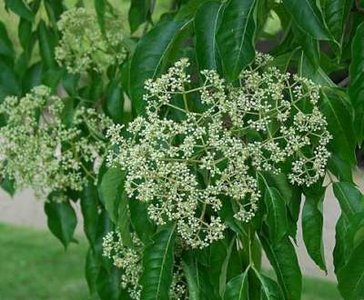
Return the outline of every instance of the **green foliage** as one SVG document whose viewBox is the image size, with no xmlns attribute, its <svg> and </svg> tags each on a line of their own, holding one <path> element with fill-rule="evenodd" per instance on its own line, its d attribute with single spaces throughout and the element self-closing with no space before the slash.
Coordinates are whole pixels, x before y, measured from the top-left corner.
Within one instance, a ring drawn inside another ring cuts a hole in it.
<svg viewBox="0 0 364 300">
<path fill-rule="evenodd" d="M 256 4 L 255 0 L 244 1 L 232 0 L 227 2 L 225 7 L 223 9 L 220 25 L 216 37 L 219 50 L 221 57 L 221 61 L 224 74 L 230 81 L 235 80 L 243 69 L 254 59 L 255 51 L 254 47 L 255 35 L 255 30 L 254 9 Z"/>
<path fill-rule="evenodd" d="M 141 297 L 146 300 L 159 299 L 164 300 L 169 299 L 169 292 L 172 281 L 173 261 L 175 237 L 174 227 L 163 229 L 154 236 L 151 244 L 146 247 L 143 256 L 143 274 L 140 280 L 142 287 Z"/>
<path fill-rule="evenodd" d="M 61 241 L 65 248 L 66 248 L 73 238 L 74 231 L 76 227 L 77 223 L 77 219 L 76 214 L 73 208 L 69 202 L 64 202 L 57 197 L 58 195 L 49 195 L 48 202 L 45 203 L 45 213 L 47 214 L 48 226 L 51 232 Z"/>
<path fill-rule="evenodd" d="M 101 0 L 72 2 L 79 7 L 86 5 L 85 24 L 92 24 L 92 35 L 84 36 L 86 28 L 77 28 L 77 18 L 73 20 L 72 39 L 64 41 L 66 29 L 60 30 L 57 24 L 63 13 L 71 10 L 70 1 L 42 0 L 6 0 L 3 7 L 19 22 L 15 27 L 0 21 L 0 103 L 9 95 L 22 97 L 35 86 L 45 84 L 65 98 L 62 123 L 68 128 L 73 127 L 75 110 L 93 108 L 100 114 L 105 114 L 116 124 L 124 124 L 146 113 L 144 81 L 157 78 L 182 57 L 189 57 L 191 80 L 188 87 L 191 91 L 187 107 L 199 113 L 207 109 L 194 89 L 204 80 L 198 72 L 205 69 L 216 70 L 231 89 L 245 83 L 238 77 L 254 60 L 257 51 L 271 53 L 269 65 L 298 74 L 322 85 L 318 104 L 332 136 L 329 146 L 331 154 L 328 164 L 329 182 L 340 205 L 342 214 L 337 224 L 334 263 L 340 292 L 345 299 L 358 300 L 364 297 L 364 258 L 362 249 L 364 238 L 364 196 L 353 182 L 352 171 L 357 162 L 355 152 L 364 140 L 364 76 L 364 16 L 360 1 L 346 0 L 299 1 L 249 0 L 206 1 L 194 0 L 132 0 L 126 2 Z M 133 252 L 134 236 L 139 239 L 144 250 L 140 280 L 141 299 L 174 299 L 177 285 L 182 282 L 188 299 L 301 299 L 302 277 L 292 240 L 296 239 L 297 224 L 303 195 L 302 223 L 304 243 L 310 256 L 320 269 L 326 270 L 324 252 L 322 207 L 326 189 L 321 180 L 311 186 L 297 187 L 290 183 L 288 162 L 282 165 L 278 175 L 268 170 L 246 171 L 258 181 L 261 195 L 257 211 L 251 222 L 246 223 L 235 218 L 236 206 L 227 199 L 221 199 L 220 216 L 225 225 L 224 238 L 203 249 L 188 249 L 177 236 L 176 223 L 157 225 L 149 218 L 150 205 L 126 193 L 126 172 L 118 168 L 110 168 L 105 153 L 93 161 L 77 156 L 81 164 L 80 176 L 87 178 L 82 190 L 52 191 L 45 205 L 49 228 L 65 247 L 72 241 L 77 220 L 73 205 L 80 202 L 89 249 L 86 262 L 86 277 L 91 291 L 98 294 L 100 299 L 131 299 L 129 287 L 120 286 L 120 277 L 130 275 L 103 256 L 103 237 L 113 229 L 121 234 L 123 247 Z M 6 160 L 0 157 L 0 184 L 10 195 L 15 193 L 17 180 L 1 170 L 6 168 Z M 94 129 L 95 123 L 77 127 L 82 137 L 108 142 L 109 136 Z M 265 252 L 274 270 L 277 281 L 260 271 L 261 250 Z M 263 139 L 260 134 L 246 129 L 241 138 L 243 143 Z M 210 176 L 207 171 L 198 173 L 198 185 L 204 188 Z M 165 119 L 180 120 L 185 116 L 166 108 Z M 211 218 L 213 212 L 207 207 L 195 211 Z M 179 109 L 180 95 L 173 95 L 173 105 Z M 272 122 L 268 129 L 274 134 L 280 125 Z M 62 57 L 62 45 L 68 45 L 67 57 Z M 7 124 L 6 118 L 0 114 L 0 127 Z M 124 150 L 110 145 L 110 153 Z M 302 112 L 308 109 L 305 104 L 297 104 Z M 227 111 L 226 128 L 231 126 Z M 65 149 L 73 145 L 61 144 L 60 148 Z M 71 65 L 58 65 L 65 60 Z M 179 136 L 172 143 L 179 144 Z M 300 155 L 307 155 L 305 147 Z M 212 87 L 207 93 L 216 92 Z"/>
</svg>

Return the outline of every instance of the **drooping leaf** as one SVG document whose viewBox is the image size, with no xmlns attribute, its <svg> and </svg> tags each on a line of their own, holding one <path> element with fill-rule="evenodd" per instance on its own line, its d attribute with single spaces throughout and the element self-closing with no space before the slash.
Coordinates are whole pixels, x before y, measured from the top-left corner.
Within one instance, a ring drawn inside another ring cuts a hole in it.
<svg viewBox="0 0 364 300">
<path fill-rule="evenodd" d="M 249 287 L 248 278 L 248 270 L 246 270 L 246 271 L 230 280 L 227 284 L 223 299 L 226 300 L 247 300 L 248 298 L 248 285 Z"/>
<path fill-rule="evenodd" d="M 122 123 L 124 120 L 123 121 L 124 104 L 124 100 L 123 91 L 121 87 L 121 83 L 116 80 L 111 80 L 107 88 L 106 95 L 105 108 L 105 112 L 111 117 L 114 122 L 118 123 Z"/>
<path fill-rule="evenodd" d="M 235 80 L 239 75 L 243 68 L 253 61 L 255 54 L 255 49 L 254 45 L 256 25 L 254 18 L 254 10 L 256 2 L 255 0 L 248 0 L 244 1 L 238 0 L 230 0 L 224 8 L 221 18 L 221 23 L 217 35 L 217 43 L 221 59 L 224 75 L 231 81 Z"/>
<path fill-rule="evenodd" d="M 327 271 L 325 261 L 323 239 L 322 240 L 323 230 L 323 217 L 322 210 L 323 202 L 325 195 L 325 188 L 320 186 L 315 185 L 314 187 L 309 188 L 305 190 L 305 202 L 303 207 L 302 216 L 302 224 L 303 238 L 307 251 L 310 256 L 314 261 L 322 270 Z"/>
<path fill-rule="evenodd" d="M 175 235 L 175 226 L 171 226 L 156 233 L 151 244 L 145 248 L 143 256 L 143 272 L 140 281 L 142 288 L 141 295 L 141 299 L 148 300 L 168 300 L 169 298 L 170 287 L 172 282 L 173 272 L 174 251 Z"/>
<path fill-rule="evenodd" d="M 269 236 L 272 241 L 278 242 L 287 234 L 288 230 L 287 212 L 285 203 L 282 197 L 279 192 L 276 188 L 267 186 L 264 197 L 264 201 L 267 209 L 267 223 L 269 230 Z"/>
<path fill-rule="evenodd" d="M 328 30 L 321 12 L 315 0 L 303 0 L 299 1 L 293 0 L 283 0 L 283 3 L 287 10 L 291 15 L 293 20 L 302 30 L 306 32 L 314 38 L 320 40 L 330 40 L 331 36 Z"/>
<path fill-rule="evenodd" d="M 65 248 L 66 248 L 71 241 L 77 224 L 77 219 L 76 214 L 74 210 L 69 201 L 60 201 L 56 198 L 57 194 L 51 194 L 48 199 L 44 206 L 45 212 L 47 216 L 47 221 L 48 227 L 53 234 L 61 241 Z"/>
<path fill-rule="evenodd" d="M 44 65 L 48 68 L 55 68 L 57 65 L 55 61 L 54 49 L 56 45 L 56 39 L 54 33 L 47 26 L 43 20 L 41 20 L 38 25 L 39 45 L 40 52 Z"/>
<path fill-rule="evenodd" d="M 138 236 L 144 243 L 144 244 L 148 244 L 151 240 L 151 238 L 155 232 L 156 228 L 155 224 L 150 221 L 148 214 L 147 204 L 135 199 L 131 199 L 129 202 L 130 215 L 130 219 L 134 229 Z"/>
<path fill-rule="evenodd" d="M 85 268 L 85 275 L 88 286 L 91 293 L 93 293 L 96 291 L 96 287 L 97 279 L 100 269 L 100 263 L 98 259 L 97 260 L 96 255 L 94 252 L 90 247 L 87 253 Z"/>
<path fill-rule="evenodd" d="M 143 100 L 144 88 L 144 83 L 146 79 L 153 78 L 158 75 L 160 69 L 177 34 L 183 27 L 186 23 L 184 20 L 179 22 L 172 20 L 165 20 L 156 25 L 152 30 L 141 39 L 138 43 L 131 61 L 129 81 L 129 91 L 134 109 L 139 113 L 143 111 L 145 104 Z"/>
<path fill-rule="evenodd" d="M 298 300 L 301 298 L 302 284 L 302 276 L 298 262 L 297 256 L 293 245 L 288 237 L 283 238 L 280 242 L 276 243 L 272 243 L 261 233 L 260 240 L 264 250 L 277 276 L 277 278 L 284 295 L 284 299 L 289 300 Z"/>
<path fill-rule="evenodd" d="M 14 179 L 9 178 L 9 176 L 5 176 L 4 178 L 1 178 L 0 185 L 0 187 L 12 197 L 13 197 L 16 191 L 16 183 Z"/>
<path fill-rule="evenodd" d="M 122 201 L 123 184 L 125 173 L 118 168 L 111 168 L 106 171 L 107 172 L 103 175 L 99 190 L 100 197 L 104 204 L 106 209 L 110 216 L 111 220 L 115 223 L 117 222 L 118 210 L 118 206 L 120 201 Z"/>
<path fill-rule="evenodd" d="M 99 296 L 101 300 L 119 300 L 120 298 L 120 275 L 121 277 L 120 271 L 114 267 L 112 267 L 109 269 L 101 265 L 96 282 L 96 288 L 98 295 Z"/>
<path fill-rule="evenodd" d="M 12 41 L 10 39 L 8 35 L 7 30 L 3 22 L 0 22 L 0 55 L 6 56 L 12 59 L 13 59 L 15 53 L 14 52 Z"/>
<path fill-rule="evenodd" d="M 338 42 L 341 42 L 343 38 L 345 27 L 346 22 L 351 8 L 353 4 L 354 0 L 331 0 L 326 2 L 325 0 L 323 10 L 328 29 Z"/>
<path fill-rule="evenodd" d="M 345 241 L 346 239 L 346 235 L 348 227 L 348 223 L 347 219 L 344 215 L 343 212 L 336 223 L 335 232 L 335 247 L 333 253 L 333 258 L 335 268 L 335 272 L 337 275 L 339 271 L 345 264 L 349 255 L 347 250 L 349 250 Z"/>
<path fill-rule="evenodd" d="M 282 292 L 278 285 L 276 281 L 275 281 L 269 277 L 262 274 L 255 270 L 255 273 L 259 280 L 261 285 L 262 295 L 262 299 L 267 300 L 279 300 L 283 298 Z"/>
<path fill-rule="evenodd" d="M 208 298 L 217 299 L 222 296 L 223 292 L 225 288 L 225 282 L 224 278 L 226 275 L 226 265 L 228 261 L 231 251 L 227 240 L 223 239 L 212 244 L 208 247 L 202 250 L 198 254 L 198 260 L 200 263 L 199 271 L 201 275 L 208 283 L 210 287 L 208 293 Z M 225 263 L 224 259 L 228 259 Z"/>
<path fill-rule="evenodd" d="M 338 286 L 339 290 L 343 297 L 348 300 L 358 300 L 363 299 L 364 295 L 364 241 L 351 253 L 351 254 L 346 265 L 337 272 Z"/>
<path fill-rule="evenodd" d="M 330 78 L 321 67 L 318 62 L 314 62 L 314 60 L 308 58 L 313 57 L 309 55 L 311 54 L 310 53 L 306 53 L 302 51 L 302 52 L 299 65 L 299 75 L 303 77 L 309 78 L 316 83 L 320 84 L 321 86 L 334 87 L 335 85 Z"/>
<path fill-rule="evenodd" d="M 33 87 L 41 84 L 42 74 L 42 69 L 43 67 L 41 62 L 38 62 L 28 68 L 25 73 L 22 79 L 22 83 L 23 91 L 29 91 Z"/>
<path fill-rule="evenodd" d="M 349 218 L 353 217 L 357 213 L 364 209 L 364 200 L 363 196 L 359 190 L 352 184 L 347 182 L 337 182 L 333 184 L 333 188 L 335 196 L 338 199 L 342 212 Z"/>
<path fill-rule="evenodd" d="M 182 264 L 184 275 L 186 277 L 188 289 L 189 297 L 192 300 L 202 300 L 201 295 L 200 297 L 201 291 L 201 289 L 199 279 L 199 275 L 198 264 L 196 259 L 193 254 L 194 253 L 189 252 L 183 257 Z"/>
<path fill-rule="evenodd" d="M 327 120 L 329 132 L 334 136 L 329 145 L 331 152 L 335 154 L 343 160 L 350 164 L 352 167 L 356 164 L 355 149 L 356 145 L 353 124 L 352 119 L 353 121 L 352 111 L 350 104 L 342 93 L 338 90 L 329 88 L 323 90 L 323 95 L 321 103 L 321 109 Z"/>
<path fill-rule="evenodd" d="M 23 18 L 31 22 L 34 20 L 34 14 L 30 7 L 29 6 L 26 1 L 20 0 L 5 0 L 5 5 L 6 9 L 10 9 L 11 10 L 16 14 L 22 18 Z"/>
<path fill-rule="evenodd" d="M 351 183 L 353 183 L 353 172 L 351 164 L 350 164 L 342 159 L 337 155 L 335 154 L 331 154 L 328 164 L 328 169 L 341 181 L 345 181 Z"/>
<path fill-rule="evenodd" d="M 96 243 L 97 233 L 97 229 L 99 218 L 98 209 L 99 203 L 97 189 L 94 184 L 90 182 L 84 188 L 81 195 L 81 209 L 83 217 L 84 225 L 84 231 L 89 241 L 92 246 Z"/>
<path fill-rule="evenodd" d="M 352 256 L 358 248 L 361 249 L 364 241 L 364 209 L 349 218 L 342 213 L 336 225 L 336 241 L 333 255 L 334 259 L 335 272 L 337 276 L 338 276 L 342 269 L 346 268 L 347 265 L 350 265 L 350 261 Z"/>
<path fill-rule="evenodd" d="M 57 28 L 57 22 L 60 18 L 61 14 L 64 12 L 65 8 L 63 1 L 55 0 L 45 0 L 43 2 L 46 9 L 47 15 L 51 23 L 53 28 Z"/>
<path fill-rule="evenodd" d="M 355 111 L 355 117 L 354 124 L 355 132 L 359 145 L 364 139 L 364 75 L 364 21 L 357 27 L 355 35 L 352 42 L 352 48 L 351 52 L 352 56 L 349 72 L 350 77 L 348 89 L 350 99 Z"/>
<path fill-rule="evenodd" d="M 94 0 L 94 5 L 97 16 L 98 21 L 101 31 L 104 32 L 105 28 L 105 18 L 104 20 L 106 9 L 106 1 L 104 0 Z"/>
<path fill-rule="evenodd" d="M 12 67 L 9 63 L 5 58 L 0 57 L 0 90 L 2 90 L 5 95 L 16 95 L 20 94 L 21 90 L 21 86 L 17 75 Z"/>
<path fill-rule="evenodd" d="M 99 190 L 100 196 L 111 219 L 117 226 L 122 237 L 124 243 L 127 245 L 131 243 L 130 230 L 129 226 L 130 222 L 128 208 L 127 199 L 126 195 L 124 191 L 124 179 L 125 175 L 123 171 L 118 168 L 109 168 L 103 176 Z"/>
<path fill-rule="evenodd" d="M 128 15 L 129 25 L 132 33 L 136 31 L 139 27 L 142 24 L 150 20 L 152 7 L 152 1 L 148 0 L 132 0 L 131 3 Z"/>
<path fill-rule="evenodd" d="M 216 35 L 218 27 L 218 22 L 223 6 L 222 2 L 213 1 L 209 1 L 200 6 L 198 10 L 195 15 L 194 22 L 196 41 L 196 55 L 200 70 L 211 69 L 217 69 L 217 52 Z"/>
</svg>

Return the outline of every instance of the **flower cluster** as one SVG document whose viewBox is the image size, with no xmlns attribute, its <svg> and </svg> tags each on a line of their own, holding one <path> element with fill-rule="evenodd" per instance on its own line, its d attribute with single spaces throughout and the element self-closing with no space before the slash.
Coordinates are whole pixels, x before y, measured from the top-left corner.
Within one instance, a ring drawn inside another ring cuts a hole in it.
<svg viewBox="0 0 364 300">
<path fill-rule="evenodd" d="M 6 126 L 0 127 L 0 177 L 7 176 L 15 180 L 18 187 L 32 187 L 39 198 L 43 197 L 53 191 L 80 190 L 87 181 L 95 178 L 98 171 L 97 163 L 106 150 L 106 143 L 102 134 L 112 123 L 107 117 L 97 114 L 94 110 L 82 107 L 74 109 L 72 125 L 67 125 L 63 122 L 64 110 L 65 105 L 63 100 L 56 96 L 52 96 L 49 87 L 40 86 L 35 88 L 23 98 L 7 97 L 0 106 L 0 114 L 6 119 Z"/>
<path fill-rule="evenodd" d="M 83 8 L 74 8 L 63 13 L 58 23 L 58 27 L 62 34 L 62 38 L 55 50 L 56 59 L 60 65 L 64 65 L 70 73 L 83 73 L 92 69 L 98 72 L 103 72 L 110 66 L 120 63 L 125 58 L 126 52 L 124 45 L 124 41 L 125 37 L 122 32 L 122 23 L 119 17 L 107 17 L 105 21 L 105 32 L 101 31 L 96 15 Z"/>
<path fill-rule="evenodd" d="M 140 284 L 140 279 L 143 270 L 142 263 L 143 244 L 142 243 L 135 234 L 132 234 L 132 240 L 131 245 L 128 246 L 124 245 L 120 232 L 116 231 L 111 231 L 103 239 L 103 256 L 110 258 L 115 266 L 123 271 L 121 278 L 121 285 L 123 289 L 127 290 L 131 298 L 137 300 L 141 299 L 141 291 L 142 287 Z M 182 266 L 176 264 L 174 272 L 170 292 L 170 299 L 186 299 L 186 287 L 183 278 Z"/>
<path fill-rule="evenodd" d="M 317 104 L 320 99 L 319 87 L 309 80 L 281 72 L 268 64 L 270 57 L 258 53 L 256 63 L 242 72 L 237 84 L 228 84 L 213 70 L 202 71 L 203 84 L 196 87 L 187 71 L 189 64 L 188 59 L 181 59 L 162 76 L 154 80 L 148 80 L 145 85 L 147 106 L 145 116 L 138 117 L 125 128 L 119 125 L 109 128 L 108 135 L 112 144 L 119 151 L 111 151 L 107 157 L 109 165 L 117 165 L 127 172 L 125 188 L 129 198 L 148 203 L 149 217 L 159 225 L 175 221 L 181 241 L 193 248 L 202 248 L 223 237 L 225 226 L 220 217 L 220 211 L 225 202 L 229 202 L 235 213 L 235 218 L 248 223 L 257 211 L 260 192 L 257 179 L 259 172 L 266 171 L 277 174 L 284 170 L 292 184 L 309 186 L 323 176 L 329 155 L 326 146 L 330 139 L 325 118 L 319 110 Z"/>
</svg>

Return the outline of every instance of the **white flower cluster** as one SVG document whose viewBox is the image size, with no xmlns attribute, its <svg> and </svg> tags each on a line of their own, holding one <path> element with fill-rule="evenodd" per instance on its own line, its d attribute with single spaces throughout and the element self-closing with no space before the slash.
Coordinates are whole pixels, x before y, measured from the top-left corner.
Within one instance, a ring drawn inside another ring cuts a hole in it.
<svg viewBox="0 0 364 300">
<path fill-rule="evenodd" d="M 132 245 L 128 246 L 124 245 L 122 239 L 120 232 L 116 231 L 111 231 L 103 239 L 103 256 L 104 256 L 112 260 L 113 264 L 118 268 L 122 269 L 123 273 L 121 279 L 121 285 L 123 289 L 127 290 L 131 298 L 137 300 L 141 299 L 141 291 L 142 287 L 139 281 L 143 270 L 142 263 L 143 245 L 136 235 L 132 233 Z M 181 266 L 177 264 L 174 271 L 170 292 L 170 299 L 181 300 L 186 298 L 186 287 Z"/>
<path fill-rule="evenodd" d="M 101 138 L 103 133 L 112 123 L 107 117 L 97 114 L 93 109 L 79 108 L 75 109 L 73 119 L 72 126 L 66 126 L 63 121 L 64 101 L 56 96 L 52 96 L 49 88 L 44 86 L 38 86 L 23 98 L 7 97 L 0 106 L 0 115 L 6 119 L 6 125 L 0 128 L 0 177 L 8 176 L 15 181 L 18 188 L 32 187 L 39 198 L 43 197 L 54 191 L 81 190 L 86 181 L 97 177 L 98 167 L 95 163 L 106 151 L 106 141 Z"/>
<path fill-rule="evenodd" d="M 124 36 L 122 32 L 122 23 L 119 17 L 107 17 L 105 21 L 105 32 L 101 31 L 96 15 L 88 11 L 84 8 L 73 8 L 63 13 L 58 23 L 58 27 L 62 34 L 62 38 L 55 50 L 56 59 L 60 65 L 64 65 L 70 73 L 83 73 L 92 69 L 98 72 L 104 72 L 109 66 L 121 63 L 126 55 L 126 50 L 124 46 Z"/>
<path fill-rule="evenodd" d="M 242 72 L 238 85 L 226 84 L 214 70 L 203 71 L 204 83 L 200 86 L 195 87 L 187 70 L 189 63 L 187 59 L 181 59 L 162 76 L 154 80 L 148 80 L 145 85 L 147 92 L 145 99 L 147 103 L 146 114 L 137 118 L 125 128 L 117 124 L 109 129 L 108 134 L 112 144 L 119 150 L 110 152 L 108 156 L 108 165 L 118 165 L 127 172 L 125 188 L 129 198 L 148 203 L 149 217 L 159 225 L 175 221 L 181 240 L 193 248 L 202 248 L 223 237 L 225 226 L 219 216 L 224 201 L 229 201 L 235 212 L 235 218 L 248 223 L 255 214 L 260 194 L 257 178 L 259 171 L 278 173 L 284 170 L 292 183 L 309 186 L 324 174 L 327 160 L 329 156 L 326 146 L 330 139 L 325 118 L 318 109 L 319 88 L 309 80 L 281 73 L 278 69 L 268 66 L 269 56 L 257 54 L 257 64 Z"/>
</svg>

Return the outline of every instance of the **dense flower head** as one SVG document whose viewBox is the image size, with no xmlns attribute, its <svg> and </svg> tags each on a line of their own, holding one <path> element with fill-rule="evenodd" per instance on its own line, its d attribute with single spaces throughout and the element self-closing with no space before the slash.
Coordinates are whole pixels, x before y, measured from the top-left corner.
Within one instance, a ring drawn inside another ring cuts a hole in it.
<svg viewBox="0 0 364 300">
<path fill-rule="evenodd" d="M 54 191 L 81 190 L 87 181 L 96 177 L 98 170 L 97 162 L 106 150 L 106 141 L 101 139 L 103 133 L 112 123 L 108 118 L 89 108 L 79 107 L 74 110 L 72 126 L 66 126 L 63 121 L 63 115 L 65 104 L 63 100 L 57 96 L 52 96 L 49 88 L 44 86 L 38 86 L 23 98 L 7 97 L 0 106 L 0 114 L 6 119 L 6 125 L 0 128 L 0 177 L 7 176 L 15 181 L 18 187 L 32 187 L 38 197 L 43 197 Z"/>
<path fill-rule="evenodd" d="M 101 31 L 96 15 L 84 8 L 74 8 L 64 12 L 61 17 L 58 23 L 58 27 L 61 32 L 62 36 L 59 44 L 55 50 L 56 59 L 60 65 L 64 65 L 70 73 L 83 73 L 92 70 L 99 72 L 103 72 L 110 66 L 121 63 L 125 57 L 126 51 L 124 44 L 125 37 L 122 30 L 122 22 L 120 17 L 116 16 L 108 16 L 105 20 L 105 32 Z"/>
<path fill-rule="evenodd" d="M 108 165 L 117 165 L 127 172 L 125 189 L 132 201 L 142 201 L 148 204 L 149 217 L 159 225 L 175 221 L 181 241 L 193 248 L 203 248 L 215 241 L 223 238 L 225 226 L 221 218 L 221 207 L 228 202 L 235 212 L 234 218 L 248 223 L 256 213 L 261 195 L 257 179 L 259 172 L 285 173 L 292 184 L 309 186 L 323 176 L 329 154 L 326 147 L 330 139 L 326 121 L 317 106 L 320 99 L 319 87 L 309 80 L 281 72 L 268 64 L 272 58 L 258 53 L 256 62 L 242 72 L 237 84 L 228 84 L 213 70 L 202 71 L 203 84 L 196 86 L 188 73 L 189 63 L 187 59 L 181 59 L 162 76 L 145 83 L 146 93 L 144 98 L 147 103 L 145 115 L 138 117 L 125 128 L 119 125 L 112 126 L 108 132 L 112 145 L 119 150 L 108 153 Z"/>
</svg>

